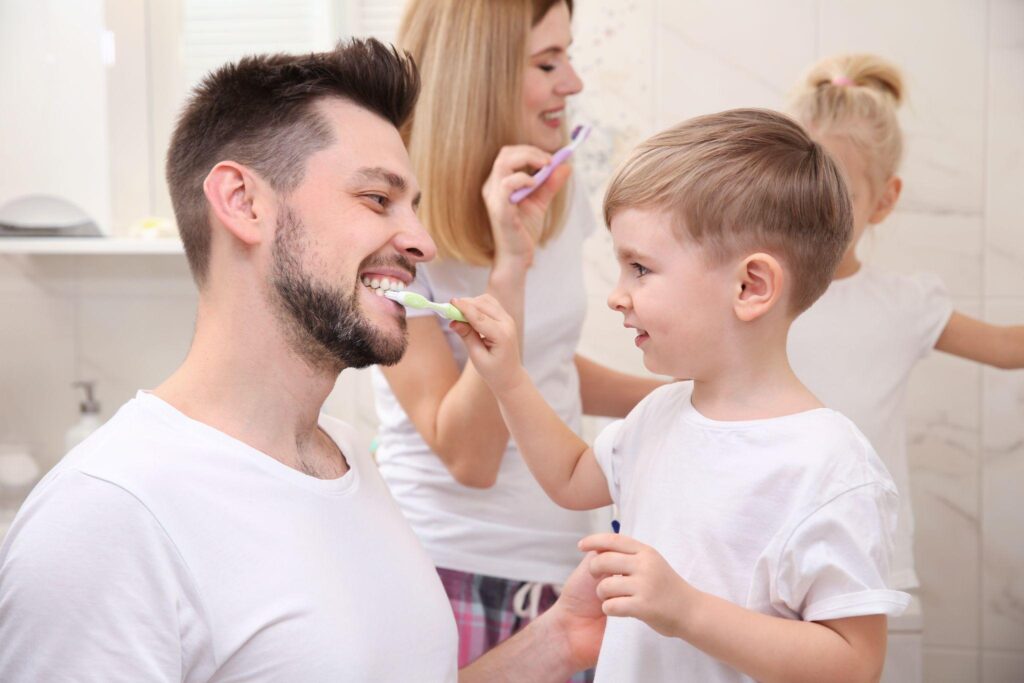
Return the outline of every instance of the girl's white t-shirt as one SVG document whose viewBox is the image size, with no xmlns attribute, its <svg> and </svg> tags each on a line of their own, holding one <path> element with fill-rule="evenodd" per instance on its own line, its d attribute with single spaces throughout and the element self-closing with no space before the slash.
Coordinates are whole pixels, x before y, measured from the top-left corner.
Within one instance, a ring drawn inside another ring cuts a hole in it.
<svg viewBox="0 0 1024 683">
<path fill-rule="evenodd" d="M 868 438 L 893 477 L 900 494 L 900 515 L 895 537 L 895 553 L 892 568 L 892 581 L 895 588 L 910 589 L 919 585 L 913 562 L 913 519 L 906 448 L 905 400 L 908 381 L 914 365 L 932 350 L 954 311 L 949 295 L 939 279 L 931 275 L 909 275 L 886 272 L 865 265 L 853 276 L 833 281 L 824 295 L 792 323 L 788 345 L 790 362 L 799 379 L 826 405 L 849 417 Z"/>
<path fill-rule="evenodd" d="M 562 583 L 581 558 L 575 543 L 590 530 L 587 514 L 565 510 L 553 503 L 536 482 L 511 439 L 505 451 L 495 485 L 487 489 L 470 488 L 457 483 L 438 456 L 427 445 L 397 401 L 382 373 L 375 367 L 373 374 L 377 411 L 380 421 L 377 456 L 381 473 L 428 552 L 438 567 L 520 581 Z M 581 425 L 581 400 L 574 358 L 587 308 L 582 266 L 582 243 L 595 225 L 585 194 L 578 184 L 573 188 L 568 219 L 561 232 L 536 253 L 526 281 L 523 363 L 534 384 L 563 421 L 578 433 Z M 449 260 L 418 266 L 417 277 L 409 289 L 438 302 L 485 293 L 490 269 Z M 460 370 L 466 363 L 465 347 L 442 319 L 436 318 Z M 427 311 L 407 310 L 408 316 L 434 315 Z"/>
</svg>

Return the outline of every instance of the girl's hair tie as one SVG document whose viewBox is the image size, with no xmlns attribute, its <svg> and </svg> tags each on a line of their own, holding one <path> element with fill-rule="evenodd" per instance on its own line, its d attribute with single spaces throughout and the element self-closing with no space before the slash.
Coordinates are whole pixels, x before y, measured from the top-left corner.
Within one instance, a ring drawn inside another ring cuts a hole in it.
<svg viewBox="0 0 1024 683">
<path fill-rule="evenodd" d="M 840 75 L 832 78 L 831 83 L 834 85 L 842 87 L 849 87 L 855 85 L 853 81 L 848 77 L 844 75 Z"/>
</svg>

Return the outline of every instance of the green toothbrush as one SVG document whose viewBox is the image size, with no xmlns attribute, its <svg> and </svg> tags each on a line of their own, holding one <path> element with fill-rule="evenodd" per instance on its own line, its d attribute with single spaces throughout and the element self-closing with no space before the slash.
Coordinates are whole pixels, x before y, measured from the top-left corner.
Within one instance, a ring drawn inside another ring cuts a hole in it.
<svg viewBox="0 0 1024 683">
<path fill-rule="evenodd" d="M 423 309 L 431 310 L 446 319 L 463 322 L 468 322 L 462 313 L 453 305 L 449 303 L 439 303 L 433 302 L 419 294 L 413 292 L 388 290 L 384 292 L 384 296 L 408 308 Z"/>
</svg>

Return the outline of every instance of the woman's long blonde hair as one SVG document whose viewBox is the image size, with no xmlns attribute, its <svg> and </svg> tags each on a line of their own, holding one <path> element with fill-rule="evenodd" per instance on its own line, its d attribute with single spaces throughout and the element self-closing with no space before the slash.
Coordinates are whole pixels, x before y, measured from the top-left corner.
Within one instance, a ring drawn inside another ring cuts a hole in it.
<svg viewBox="0 0 1024 683">
<path fill-rule="evenodd" d="M 876 188 L 897 173 L 903 150 L 902 135 L 897 116 L 897 110 L 905 96 L 902 76 L 896 66 L 881 57 L 871 54 L 846 54 L 825 58 L 811 68 L 793 93 L 790 107 L 797 119 L 815 135 L 838 135 L 850 140 L 859 148 L 869 168 L 872 183 Z"/>
<path fill-rule="evenodd" d="M 410 0 L 398 32 L 397 45 L 411 54 L 418 65 L 423 86 L 412 118 L 402 130 L 415 172 L 424 192 L 418 214 L 437 245 L 439 256 L 477 265 L 493 263 L 494 243 L 481 190 L 502 145 L 522 143 L 521 119 L 523 75 L 529 31 L 554 5 L 567 0 Z M 553 199 L 538 242 L 543 245 L 557 233 L 564 222 L 567 192 L 563 190 Z"/>
</svg>

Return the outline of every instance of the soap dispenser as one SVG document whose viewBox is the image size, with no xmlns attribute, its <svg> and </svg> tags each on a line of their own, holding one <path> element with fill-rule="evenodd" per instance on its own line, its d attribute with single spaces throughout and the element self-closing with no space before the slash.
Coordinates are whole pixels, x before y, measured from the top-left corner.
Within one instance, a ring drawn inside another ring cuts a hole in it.
<svg viewBox="0 0 1024 683">
<path fill-rule="evenodd" d="M 100 416 L 100 405 L 94 396 L 95 381 L 77 381 L 72 383 L 72 387 L 80 387 L 84 389 L 86 397 L 80 404 L 80 416 L 78 422 L 70 428 L 65 437 L 65 451 L 70 451 L 102 424 Z"/>
</svg>

